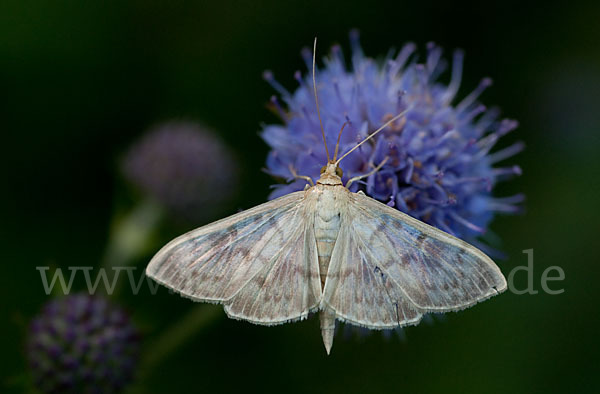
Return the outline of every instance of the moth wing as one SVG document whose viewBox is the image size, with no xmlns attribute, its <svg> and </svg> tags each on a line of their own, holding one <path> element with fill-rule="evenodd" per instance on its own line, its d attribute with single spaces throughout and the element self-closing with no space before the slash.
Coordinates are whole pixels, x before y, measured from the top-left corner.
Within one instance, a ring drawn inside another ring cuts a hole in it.
<svg viewBox="0 0 600 394">
<path fill-rule="evenodd" d="M 304 198 L 304 192 L 295 192 L 187 233 L 175 239 L 165 246 L 153 257 L 146 270 L 147 276 L 193 300 L 223 303 L 229 316 L 261 324 L 275 324 L 306 317 L 311 310 L 318 306 L 321 296 L 316 245 L 314 237 L 313 215 L 308 214 L 315 201 Z"/>
<path fill-rule="evenodd" d="M 394 301 L 397 297 L 410 304 L 419 312 L 443 312 L 460 310 L 500 293 L 507 288 L 506 280 L 494 262 L 480 250 L 461 240 L 364 195 L 351 193 L 347 206 L 347 219 L 350 232 L 360 253 L 364 261 L 363 266 L 379 273 L 382 280 L 396 292 L 390 294 Z M 325 288 L 325 298 L 329 289 Z M 347 267 L 353 263 L 346 262 Z M 365 291 L 361 288 L 356 290 Z"/>
<path fill-rule="evenodd" d="M 353 324 L 374 329 L 382 329 L 414 324 L 420 321 L 422 314 L 409 303 L 399 287 L 392 281 L 383 275 L 375 255 L 371 252 L 371 248 L 356 234 L 346 212 L 342 217 L 340 230 L 332 254 L 323 293 L 322 309 L 334 309 L 337 318 Z"/>
</svg>

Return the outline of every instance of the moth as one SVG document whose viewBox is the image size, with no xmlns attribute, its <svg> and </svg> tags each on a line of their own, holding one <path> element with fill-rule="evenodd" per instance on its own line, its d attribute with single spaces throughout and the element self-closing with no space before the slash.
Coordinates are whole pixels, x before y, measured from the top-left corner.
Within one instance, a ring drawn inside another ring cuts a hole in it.
<svg viewBox="0 0 600 394">
<path fill-rule="evenodd" d="M 321 334 L 328 355 L 331 351 L 336 320 L 372 329 L 387 329 L 417 324 L 425 313 L 458 311 L 504 291 L 508 285 L 501 271 L 491 259 L 472 245 L 367 196 L 361 191 L 354 193 L 349 190 L 350 184 L 369 176 L 383 166 L 385 159 L 368 174 L 352 178 L 344 186 L 340 161 L 390 124 L 404 116 L 405 111 L 390 120 L 338 159 L 339 138 L 332 160 L 325 144 L 328 159 L 315 185 L 311 178 L 297 175 L 290 169 L 295 177 L 307 179 L 305 190 L 292 193 L 189 232 L 171 241 L 154 256 L 147 267 L 146 274 L 158 282 L 193 300 L 223 304 L 228 317 L 263 325 L 273 325 L 305 319 L 312 312 L 319 312 Z M 313 84 L 318 116 L 321 122 L 315 78 L 315 58 L 313 53 Z"/>
</svg>

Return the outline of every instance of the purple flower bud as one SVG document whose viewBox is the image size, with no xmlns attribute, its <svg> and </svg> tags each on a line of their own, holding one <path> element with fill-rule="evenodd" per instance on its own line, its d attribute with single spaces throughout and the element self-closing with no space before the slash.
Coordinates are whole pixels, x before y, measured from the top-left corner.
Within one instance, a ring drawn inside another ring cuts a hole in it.
<svg viewBox="0 0 600 394">
<path fill-rule="evenodd" d="M 72 393 L 87 392 L 110 393 L 119 392 L 132 378 L 134 370 L 131 366 L 137 364 L 139 349 L 139 335 L 126 313 L 116 306 L 108 304 L 102 297 L 80 294 L 76 294 L 49 301 L 38 316 L 32 321 L 27 343 L 27 350 L 30 368 L 34 383 L 42 393 Z M 116 313 L 121 317 L 117 320 L 113 319 Z M 90 320 L 96 320 L 95 324 L 89 325 Z"/>
<path fill-rule="evenodd" d="M 211 131 L 195 123 L 187 122 L 171 122 L 157 126 L 151 130 L 129 150 L 123 163 L 123 172 L 131 182 L 165 206 L 172 214 L 191 222 L 207 220 L 214 216 L 219 209 L 227 206 L 235 195 L 238 184 L 238 167 L 234 156 L 227 146 Z"/>
<path fill-rule="evenodd" d="M 407 110 L 405 115 L 339 163 L 344 172 L 343 181 L 366 173 L 387 157 L 387 162 L 377 173 L 351 186 L 352 191 L 363 190 L 366 194 L 451 234 L 478 244 L 476 238 L 484 233 L 496 212 L 517 212 L 522 195 L 501 199 L 492 197 L 493 186 L 499 181 L 521 173 L 519 166 L 491 167 L 496 163 L 517 154 L 523 147 L 520 143 L 490 154 L 499 138 L 518 126 L 514 120 L 497 119 L 497 109 L 488 109 L 476 100 L 492 81 L 485 77 L 476 89 L 457 103 L 455 97 L 461 82 L 463 54 L 459 51 L 454 53 L 450 83 L 446 85 L 436 81 L 446 66 L 440 48 L 430 43 L 423 63 L 418 63 L 413 53 L 416 46 L 407 43 L 396 56 L 391 55 L 382 62 L 365 57 L 359 45 L 357 32 L 351 34 L 352 49 L 351 66 L 349 70 L 340 48 L 336 46 L 325 60 L 325 67 L 316 70 L 316 76 L 321 114 L 330 156 L 334 150 L 339 132 L 344 122 L 349 121 L 341 137 L 338 158 L 395 115 Z M 320 170 L 327 160 L 320 129 L 312 88 L 312 73 L 294 75 L 300 86 L 290 93 L 278 84 L 270 72 L 265 77 L 281 95 L 287 107 L 279 108 L 285 125 L 266 125 L 261 136 L 271 148 L 267 160 L 267 169 L 271 175 L 293 181 L 290 166 L 299 174 L 318 179 Z M 270 199 L 304 188 L 305 182 L 297 180 L 290 183 L 276 185 Z M 311 53 L 304 50 L 302 54 L 310 69 L 312 65 Z"/>
</svg>

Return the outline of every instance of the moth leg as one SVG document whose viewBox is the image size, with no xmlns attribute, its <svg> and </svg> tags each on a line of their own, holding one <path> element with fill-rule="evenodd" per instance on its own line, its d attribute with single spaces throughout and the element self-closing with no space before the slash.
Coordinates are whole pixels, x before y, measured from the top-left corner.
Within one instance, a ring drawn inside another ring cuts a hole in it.
<svg viewBox="0 0 600 394">
<path fill-rule="evenodd" d="M 348 180 L 348 181 L 344 187 L 349 188 L 352 183 L 359 180 L 366 178 L 372 175 L 382 168 L 388 160 L 390 158 L 386 156 L 373 170 L 369 172 L 369 173 L 354 177 Z"/>
<path fill-rule="evenodd" d="M 298 175 L 292 165 L 290 163 L 289 168 L 289 169 L 294 179 L 302 179 L 307 181 L 310 185 L 310 186 L 314 186 L 314 183 L 311 177 L 303 175 Z"/>
</svg>

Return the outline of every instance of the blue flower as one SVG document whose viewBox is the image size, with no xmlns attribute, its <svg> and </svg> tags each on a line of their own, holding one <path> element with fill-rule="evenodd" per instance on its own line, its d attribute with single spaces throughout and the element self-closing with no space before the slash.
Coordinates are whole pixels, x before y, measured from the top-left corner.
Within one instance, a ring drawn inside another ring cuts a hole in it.
<svg viewBox="0 0 600 394">
<path fill-rule="evenodd" d="M 40 313 L 31 323 L 27 344 L 27 351 L 32 377 L 37 388 L 44 393 L 116 393 L 131 381 L 138 358 L 139 348 L 139 336 L 128 315 L 121 309 L 108 303 L 104 298 L 82 294 L 75 294 L 49 301 Z"/>
<path fill-rule="evenodd" d="M 151 130 L 129 150 L 122 164 L 124 175 L 136 186 L 162 204 L 174 216 L 192 222 L 204 221 L 211 218 L 221 209 L 231 202 L 236 193 L 238 182 L 238 168 L 236 159 L 228 147 L 213 132 L 193 122 L 174 121 L 159 125 Z M 216 171 L 215 164 L 219 164 Z"/>
<path fill-rule="evenodd" d="M 523 147 L 521 142 L 490 154 L 499 138 L 517 127 L 517 122 L 509 119 L 498 120 L 498 110 L 488 110 L 476 100 L 491 83 L 489 78 L 483 79 L 477 88 L 461 100 L 455 98 L 461 82 L 463 54 L 460 50 L 454 53 L 450 81 L 446 86 L 437 80 L 446 67 L 441 48 L 429 43 L 424 63 L 417 63 L 414 44 L 407 44 L 396 54 L 391 54 L 381 63 L 364 55 L 360 47 L 357 32 L 351 32 L 352 53 L 349 70 L 339 46 L 334 46 L 322 69 L 316 71 L 320 107 L 328 148 L 334 147 L 342 124 L 349 121 L 341 137 L 340 155 L 349 150 L 368 135 L 396 115 L 404 111 L 405 115 L 347 157 L 339 164 L 344 172 L 343 180 L 369 172 L 374 166 L 388 158 L 381 170 L 366 179 L 351 186 L 352 191 L 362 190 L 368 195 L 449 233 L 486 248 L 475 240 L 485 232 L 496 212 L 514 213 L 518 211 L 523 195 L 501 198 L 493 197 L 492 191 L 497 182 L 521 173 L 519 166 L 493 167 L 497 163 L 518 153 Z M 318 179 L 321 168 L 327 161 L 313 94 L 311 71 L 303 75 L 296 71 L 295 78 L 300 86 L 293 92 L 289 92 L 276 81 L 270 71 L 263 76 L 283 98 L 283 104 L 275 95 L 271 100 L 271 106 L 283 120 L 284 125 L 265 125 L 261 136 L 271 148 L 267 160 L 267 171 L 274 176 L 285 179 L 292 183 L 275 185 L 270 199 L 305 188 L 305 181 L 293 179 L 290 168 L 299 174 Z M 312 69 L 312 53 L 305 48 L 302 53 L 308 69 Z"/>
</svg>

